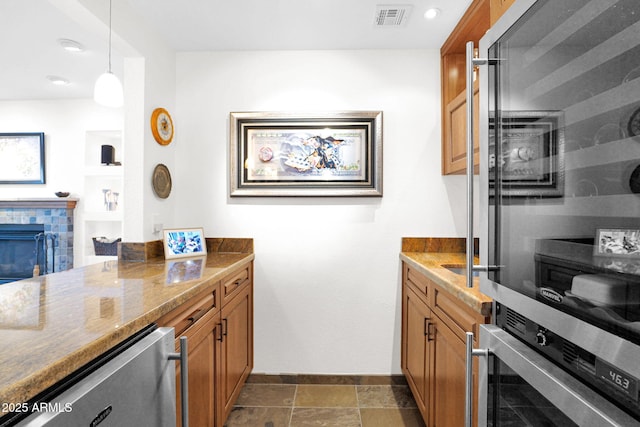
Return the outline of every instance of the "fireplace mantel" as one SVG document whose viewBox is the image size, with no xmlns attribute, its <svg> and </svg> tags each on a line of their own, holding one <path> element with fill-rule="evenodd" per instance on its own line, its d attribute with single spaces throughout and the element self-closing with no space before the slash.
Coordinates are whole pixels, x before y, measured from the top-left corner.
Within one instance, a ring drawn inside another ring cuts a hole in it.
<svg viewBox="0 0 640 427">
<path fill-rule="evenodd" d="M 74 209 L 79 199 L 71 198 L 42 198 L 24 199 L 20 198 L 18 199 L 6 199 L 0 200 L 0 209 L 5 208 L 35 208 Z"/>
</svg>

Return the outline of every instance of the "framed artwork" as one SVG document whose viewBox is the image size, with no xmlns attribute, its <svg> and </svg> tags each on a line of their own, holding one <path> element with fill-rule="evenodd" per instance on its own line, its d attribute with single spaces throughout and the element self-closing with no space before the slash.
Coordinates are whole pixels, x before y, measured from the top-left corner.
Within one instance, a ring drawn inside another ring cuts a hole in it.
<svg viewBox="0 0 640 427">
<path fill-rule="evenodd" d="M 502 196 L 547 197 L 561 197 L 564 193 L 564 134 L 562 113 L 549 111 L 508 111 L 500 119 L 501 126 L 496 130 L 494 119 L 490 119 L 489 156 L 489 168 L 490 184 L 493 194 L 496 181 L 500 182 L 500 192 Z"/>
<path fill-rule="evenodd" d="M 44 133 L 0 133 L 0 184 L 45 184 L 45 162 Z"/>
<path fill-rule="evenodd" d="M 170 259 L 188 257 L 193 257 L 207 255 L 206 244 L 202 228 L 192 228 L 190 229 L 167 229 L 163 230 L 163 234 L 164 238 L 163 242 L 165 259 Z"/>
<path fill-rule="evenodd" d="M 595 236 L 594 253 L 595 256 L 621 257 L 640 258 L 640 229 L 598 229 Z"/>
<path fill-rule="evenodd" d="M 230 196 L 363 196 L 382 197 L 382 111 L 344 111 L 322 114 L 275 112 L 231 112 L 230 117 Z"/>
</svg>

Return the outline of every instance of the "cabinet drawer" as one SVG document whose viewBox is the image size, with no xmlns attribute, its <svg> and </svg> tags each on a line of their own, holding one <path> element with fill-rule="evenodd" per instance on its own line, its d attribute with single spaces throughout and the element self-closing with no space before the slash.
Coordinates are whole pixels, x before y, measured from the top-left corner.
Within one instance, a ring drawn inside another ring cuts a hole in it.
<svg viewBox="0 0 640 427">
<path fill-rule="evenodd" d="M 157 321 L 159 326 L 174 327 L 176 338 L 188 328 L 204 316 L 209 311 L 219 308 L 219 291 L 217 285 L 212 291 L 208 291 L 195 297 L 191 300 L 178 308 L 167 314 Z"/>
<path fill-rule="evenodd" d="M 422 293 L 428 298 L 432 291 L 432 282 L 423 275 L 410 267 L 407 267 L 406 272 L 406 279 L 408 283 L 412 285 Z"/>
<path fill-rule="evenodd" d="M 452 330 L 458 334 L 461 339 L 465 340 L 465 332 L 473 332 L 477 337 L 477 326 L 479 322 L 477 316 L 472 313 L 461 303 L 457 302 L 455 298 L 451 294 L 436 287 L 434 288 L 434 310 L 442 320 L 449 324 Z"/>
<path fill-rule="evenodd" d="M 251 263 L 244 268 L 226 277 L 221 281 L 222 285 L 221 284 L 222 301 L 223 305 L 239 292 L 243 288 L 250 283 L 252 276 Z"/>
</svg>

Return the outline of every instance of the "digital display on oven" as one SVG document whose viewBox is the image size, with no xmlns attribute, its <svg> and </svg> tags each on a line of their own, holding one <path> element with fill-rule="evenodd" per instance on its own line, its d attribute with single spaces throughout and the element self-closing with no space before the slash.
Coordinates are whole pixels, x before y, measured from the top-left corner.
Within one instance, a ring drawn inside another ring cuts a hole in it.
<svg viewBox="0 0 640 427">
<path fill-rule="evenodd" d="M 601 360 L 596 358 L 595 364 L 596 376 L 612 386 L 616 389 L 630 396 L 634 401 L 638 401 L 638 380 L 630 375 L 619 369 L 614 367 L 607 363 Z"/>
</svg>

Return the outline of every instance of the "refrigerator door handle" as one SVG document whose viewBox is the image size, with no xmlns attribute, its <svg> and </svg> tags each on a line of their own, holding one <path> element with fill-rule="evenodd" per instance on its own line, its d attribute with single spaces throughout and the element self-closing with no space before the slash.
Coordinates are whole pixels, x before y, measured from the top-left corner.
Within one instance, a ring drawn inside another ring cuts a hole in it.
<svg viewBox="0 0 640 427">
<path fill-rule="evenodd" d="M 181 404 L 181 423 L 182 427 L 188 427 L 188 411 L 189 407 L 188 402 L 188 354 L 187 337 L 183 335 L 180 339 L 180 353 L 170 353 L 168 358 L 171 360 L 180 360 Z"/>
<path fill-rule="evenodd" d="M 473 288 L 474 237 L 473 223 L 474 215 L 474 210 L 473 206 L 474 198 L 474 146 L 473 123 L 474 106 L 473 105 L 473 92 L 474 44 L 472 40 L 466 43 L 466 129 L 466 145 L 467 163 L 466 167 L 467 189 L 467 225 L 466 248 L 466 284 L 468 288 Z"/>
<path fill-rule="evenodd" d="M 491 271 L 500 269 L 503 266 L 487 265 L 474 265 L 474 228 L 473 224 L 474 216 L 474 210 L 473 206 L 474 198 L 474 146 L 473 123 L 474 112 L 473 91 L 473 71 L 475 66 L 484 65 L 497 65 L 498 59 L 493 60 L 478 58 L 474 58 L 474 44 L 472 40 L 466 43 L 466 147 L 467 159 L 466 169 L 467 201 L 467 224 L 466 247 L 466 285 L 469 289 L 473 287 L 473 275 L 474 271 Z"/>
<path fill-rule="evenodd" d="M 473 386 L 473 356 L 481 356 L 485 357 L 489 355 L 489 349 L 473 349 L 474 334 L 471 332 L 466 332 L 466 349 L 465 372 L 465 427 L 472 427 L 472 418 Z"/>
</svg>

